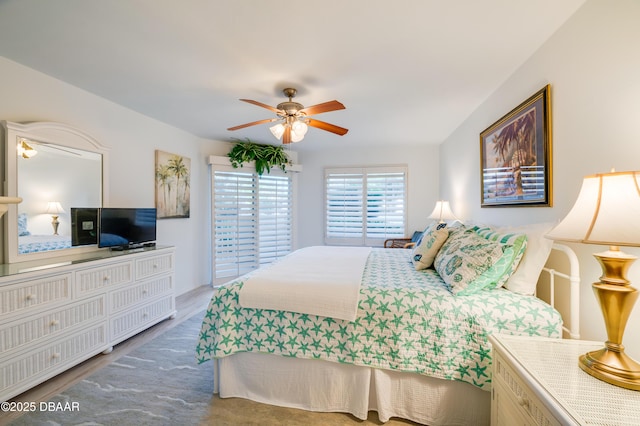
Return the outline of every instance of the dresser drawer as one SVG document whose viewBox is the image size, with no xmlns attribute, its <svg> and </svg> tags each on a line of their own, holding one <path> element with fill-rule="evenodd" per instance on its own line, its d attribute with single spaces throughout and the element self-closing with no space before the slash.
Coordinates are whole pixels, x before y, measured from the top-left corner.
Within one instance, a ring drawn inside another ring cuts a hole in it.
<svg viewBox="0 0 640 426">
<path fill-rule="evenodd" d="M 4 401 L 39 383 L 44 381 L 63 371 L 69 367 L 107 348 L 107 338 L 106 321 L 64 338 L 55 340 L 3 362 L 0 365 L 0 400 Z"/>
<path fill-rule="evenodd" d="M 0 315 L 19 313 L 31 308 L 44 309 L 49 305 L 71 301 L 71 274 L 62 274 L 40 278 L 0 287 Z"/>
<path fill-rule="evenodd" d="M 494 397 L 500 405 L 500 409 L 505 411 L 501 413 L 501 417 L 507 422 L 498 422 L 492 419 L 492 425 L 496 425 L 503 424 L 508 425 L 517 424 L 513 422 L 522 418 L 526 419 L 525 424 L 529 425 L 550 426 L 561 426 L 561 424 L 557 421 L 519 377 L 500 356 L 495 356 L 493 362 L 493 375 Z M 519 412 L 522 417 L 514 418 L 508 418 L 508 412 Z"/>
<path fill-rule="evenodd" d="M 164 255 L 159 255 L 151 257 L 147 257 L 136 260 L 135 266 L 136 270 L 136 278 L 137 280 L 163 273 L 173 271 L 173 254 L 166 254 Z"/>
<path fill-rule="evenodd" d="M 128 261 L 112 265 L 84 270 L 76 272 L 76 286 L 78 294 L 82 294 L 93 291 L 129 282 L 133 280 L 133 269 L 132 262 Z"/>
<path fill-rule="evenodd" d="M 89 323 L 106 319 L 106 313 L 105 296 L 99 296 L 53 310 L 46 311 L 19 321 L 15 321 L 0 327 L 0 354 L 11 350 L 18 349 L 34 341 L 57 335 L 75 327 L 82 327 Z"/>
<path fill-rule="evenodd" d="M 111 321 L 111 337 L 113 345 L 129 337 L 146 328 L 148 324 L 156 322 L 164 317 L 167 317 L 175 311 L 175 304 L 173 295 L 169 295 L 160 299 L 139 307 L 132 309 L 114 317 Z"/>
<path fill-rule="evenodd" d="M 168 276 L 163 276 L 138 284 L 134 284 L 112 292 L 110 295 L 112 313 L 145 301 L 150 300 L 164 294 L 173 293 L 173 275 Z"/>
</svg>

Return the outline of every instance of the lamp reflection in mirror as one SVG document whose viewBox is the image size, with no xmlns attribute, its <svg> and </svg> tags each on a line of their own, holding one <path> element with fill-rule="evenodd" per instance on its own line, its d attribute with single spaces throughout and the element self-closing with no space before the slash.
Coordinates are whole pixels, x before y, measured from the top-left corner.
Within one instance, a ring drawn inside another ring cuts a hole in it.
<svg viewBox="0 0 640 426">
<path fill-rule="evenodd" d="M 445 201 L 441 200 L 442 201 L 437 201 L 433 211 L 429 216 L 430 219 L 437 219 L 440 223 L 444 223 L 451 220 L 452 222 L 459 219 L 455 216 L 450 207 L 449 201 Z"/>
<path fill-rule="evenodd" d="M 20 142 L 18 143 L 17 150 L 18 155 L 25 159 L 28 159 L 36 155 L 37 155 L 38 151 L 28 144 L 24 139 L 20 139 Z"/>
<path fill-rule="evenodd" d="M 58 235 L 58 231 L 59 223 L 58 218 L 60 213 L 65 213 L 65 211 L 59 202 L 55 201 L 51 202 L 48 202 L 47 207 L 45 213 L 52 215 L 52 223 L 51 221 L 53 227 L 54 233 L 53 235 Z"/>
<path fill-rule="evenodd" d="M 552 239 L 610 246 L 609 250 L 593 254 L 601 266 L 603 272 L 599 282 L 593 283 L 593 290 L 602 310 L 607 333 L 607 340 L 604 348 L 579 356 L 579 366 L 587 373 L 599 379 L 614 385 L 633 390 L 640 390 L 640 364 L 625 354 L 622 342 L 626 324 L 638 295 L 638 290 L 631 286 L 626 274 L 630 266 L 637 258 L 621 251 L 620 246 L 640 246 L 640 172 L 615 172 L 585 176 L 577 201 L 564 219 L 545 236 Z"/>
</svg>

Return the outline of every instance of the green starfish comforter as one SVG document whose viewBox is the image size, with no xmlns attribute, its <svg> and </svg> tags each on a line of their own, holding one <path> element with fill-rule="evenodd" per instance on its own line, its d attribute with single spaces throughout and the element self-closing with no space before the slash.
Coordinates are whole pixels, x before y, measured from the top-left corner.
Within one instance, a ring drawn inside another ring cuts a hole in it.
<svg viewBox="0 0 640 426">
<path fill-rule="evenodd" d="M 315 359 L 415 373 L 443 379 L 464 381 L 486 390 L 491 388 L 491 348 L 486 337 L 494 332 L 530 336 L 561 337 L 562 318 L 555 309 L 535 297 L 519 295 L 504 289 L 485 290 L 469 296 L 455 296 L 434 269 L 415 271 L 410 259 L 411 250 L 393 249 L 373 249 L 364 270 L 356 321 L 349 321 L 292 312 L 261 309 L 245 309 L 238 304 L 239 292 L 243 285 L 243 277 L 215 289 L 204 318 L 195 354 L 199 363 L 241 352 L 259 352 L 291 357 Z"/>
</svg>

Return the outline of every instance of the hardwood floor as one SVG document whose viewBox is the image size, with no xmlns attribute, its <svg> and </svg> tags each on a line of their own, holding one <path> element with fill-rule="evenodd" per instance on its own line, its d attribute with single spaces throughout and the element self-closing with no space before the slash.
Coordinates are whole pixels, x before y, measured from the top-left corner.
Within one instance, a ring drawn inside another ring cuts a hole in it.
<svg viewBox="0 0 640 426">
<path fill-rule="evenodd" d="M 14 401 L 38 403 L 42 401 L 46 401 L 97 371 L 110 363 L 127 354 L 171 328 L 206 308 L 213 292 L 213 287 L 205 285 L 176 297 L 176 306 L 177 314 L 175 319 L 168 319 L 115 346 L 112 352 L 108 354 L 100 354 L 35 387 L 12 399 Z M 18 413 L 0 413 L 0 425 L 4 425 L 18 417 Z"/>
</svg>

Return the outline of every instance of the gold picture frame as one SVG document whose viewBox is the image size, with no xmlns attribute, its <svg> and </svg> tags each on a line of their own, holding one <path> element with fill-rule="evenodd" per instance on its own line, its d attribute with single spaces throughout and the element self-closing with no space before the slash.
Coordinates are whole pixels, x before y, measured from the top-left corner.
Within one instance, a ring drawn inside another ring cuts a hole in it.
<svg viewBox="0 0 640 426">
<path fill-rule="evenodd" d="M 552 175 L 550 93 L 550 85 L 546 85 L 503 117 L 483 131 L 480 136 L 481 207 L 527 206 L 552 206 Z"/>
</svg>

